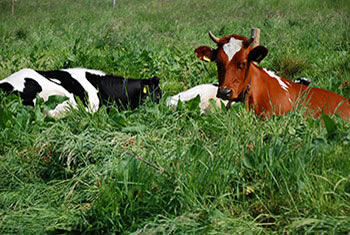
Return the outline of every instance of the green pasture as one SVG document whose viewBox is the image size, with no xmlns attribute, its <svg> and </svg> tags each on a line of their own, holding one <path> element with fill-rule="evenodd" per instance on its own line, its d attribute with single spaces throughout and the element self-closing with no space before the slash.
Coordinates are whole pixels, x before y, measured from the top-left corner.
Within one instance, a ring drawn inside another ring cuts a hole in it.
<svg viewBox="0 0 350 235">
<path fill-rule="evenodd" d="M 179 105 L 176 110 L 165 105 L 165 98 L 199 84 L 216 82 L 216 65 L 201 62 L 193 53 L 195 48 L 202 45 L 215 46 L 208 36 L 208 29 L 219 37 L 232 33 L 249 36 L 251 27 L 261 28 L 261 44 L 269 48 L 269 54 L 260 65 L 290 79 L 305 77 L 312 80 L 312 86 L 328 89 L 350 98 L 350 4 L 345 0 L 236 0 L 117 0 L 114 9 L 110 0 L 15 0 L 15 14 L 11 16 L 11 0 L 0 0 L 0 80 L 23 68 L 45 70 L 75 67 L 91 68 L 127 77 L 148 78 L 156 75 L 160 77 L 164 96 L 159 104 L 147 103 L 135 110 L 118 111 L 112 108 L 109 113 L 104 106 L 95 114 L 88 113 L 82 107 L 57 120 L 44 116 L 43 109 L 51 103 L 39 103 L 35 108 L 23 106 L 18 97 L 0 95 L 0 234 L 121 234 L 233 234 L 237 233 L 260 234 L 350 234 L 350 123 L 335 116 L 312 119 L 304 116 L 304 110 L 298 110 L 283 116 L 274 116 L 267 120 L 261 120 L 241 104 L 236 104 L 227 111 L 213 107 L 210 113 L 201 115 L 197 106 L 198 99 Z"/>
</svg>

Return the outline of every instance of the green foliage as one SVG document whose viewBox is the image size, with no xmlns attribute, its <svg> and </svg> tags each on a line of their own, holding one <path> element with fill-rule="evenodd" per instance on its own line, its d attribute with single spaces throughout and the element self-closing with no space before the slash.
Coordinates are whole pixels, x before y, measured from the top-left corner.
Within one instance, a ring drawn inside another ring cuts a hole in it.
<svg viewBox="0 0 350 235">
<path fill-rule="evenodd" d="M 202 45 L 215 46 L 206 34 L 209 29 L 219 36 L 235 33 L 249 36 L 251 27 L 261 27 L 261 43 L 269 49 L 269 54 L 261 65 L 293 79 L 302 76 L 312 80 L 312 86 L 325 88 L 349 97 L 349 48 L 349 7 L 344 0 L 280 1 L 273 0 L 255 1 L 184 0 L 172 1 L 135 1 L 119 0 L 115 8 L 111 8 L 111 1 L 68 1 L 29 0 L 15 2 L 15 16 L 11 16 L 10 1 L 0 1 L 0 77 L 4 78 L 24 67 L 46 70 L 73 67 L 86 67 L 124 76 L 146 78 L 156 75 L 160 77 L 164 96 L 160 104 L 148 103 L 135 110 L 119 111 L 112 106 L 100 108 L 95 114 L 88 113 L 79 101 L 78 109 L 57 120 L 44 116 L 44 110 L 51 109 L 64 99 L 52 96 L 46 103 L 39 99 L 35 108 L 22 105 L 18 96 L 0 94 L 0 232 L 33 234 L 48 233 L 103 233 L 168 234 L 301 233 L 345 234 L 350 232 L 350 123 L 335 116 L 322 115 L 320 119 L 308 119 L 300 109 L 283 116 L 274 116 L 267 120 L 261 120 L 241 104 L 233 104 L 229 110 L 213 107 L 210 113 L 201 115 L 198 107 L 199 97 L 184 103 L 179 102 L 176 110 L 165 106 L 166 97 L 198 84 L 216 82 L 216 65 L 198 61 L 193 52 L 196 47 Z"/>
<path fill-rule="evenodd" d="M 282 76 L 292 80 L 295 78 L 300 77 L 300 73 L 301 74 L 310 66 L 305 60 L 296 58 L 295 55 L 289 55 L 281 58 L 277 58 L 273 61 L 272 65 Z"/>
<path fill-rule="evenodd" d="M 334 136 L 337 130 L 336 131 L 337 127 L 336 129 L 336 124 L 330 117 L 323 113 L 322 114 L 322 118 L 324 122 L 326 130 L 327 130 L 327 136 L 330 138 Z"/>
</svg>

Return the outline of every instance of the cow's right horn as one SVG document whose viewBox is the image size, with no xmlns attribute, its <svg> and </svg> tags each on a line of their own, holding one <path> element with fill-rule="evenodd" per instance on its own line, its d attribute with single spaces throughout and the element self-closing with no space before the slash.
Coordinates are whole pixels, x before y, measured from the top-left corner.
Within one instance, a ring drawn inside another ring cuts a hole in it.
<svg viewBox="0 0 350 235">
<path fill-rule="evenodd" d="M 211 31 L 208 31 L 208 33 L 210 37 L 214 42 L 218 44 L 220 39 L 221 38 L 216 37 Z"/>
<path fill-rule="evenodd" d="M 251 31 L 251 38 L 253 38 L 253 41 L 250 46 L 253 48 L 259 45 L 260 37 L 260 29 L 258 28 L 252 28 Z"/>
</svg>

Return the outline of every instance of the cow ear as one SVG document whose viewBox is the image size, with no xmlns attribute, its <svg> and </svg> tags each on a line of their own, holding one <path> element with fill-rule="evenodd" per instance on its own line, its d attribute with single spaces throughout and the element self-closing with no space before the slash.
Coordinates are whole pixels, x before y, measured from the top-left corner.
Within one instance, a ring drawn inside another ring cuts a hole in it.
<svg viewBox="0 0 350 235">
<path fill-rule="evenodd" d="M 261 45 L 259 45 L 250 51 L 248 56 L 248 60 L 257 62 L 258 63 L 259 63 L 266 57 L 268 53 L 268 49 L 265 47 Z"/>
<path fill-rule="evenodd" d="M 158 86 L 160 81 L 160 78 L 156 76 L 153 77 L 148 79 L 142 79 L 142 82 L 143 86 L 147 86 L 145 85 L 152 86 L 150 85 Z"/>
<path fill-rule="evenodd" d="M 216 58 L 216 51 L 214 49 L 207 46 L 201 46 L 194 50 L 197 57 L 201 60 L 206 62 L 210 62 L 215 60 Z"/>
<path fill-rule="evenodd" d="M 151 84 L 155 84 L 153 85 L 158 86 L 160 81 L 160 78 L 156 76 L 153 77 L 149 80 L 151 80 Z"/>
</svg>

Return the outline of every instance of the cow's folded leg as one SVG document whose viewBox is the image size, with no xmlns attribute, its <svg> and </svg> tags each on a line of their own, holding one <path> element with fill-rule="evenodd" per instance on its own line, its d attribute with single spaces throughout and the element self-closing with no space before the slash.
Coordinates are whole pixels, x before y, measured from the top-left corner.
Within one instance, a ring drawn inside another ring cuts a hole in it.
<svg viewBox="0 0 350 235">
<path fill-rule="evenodd" d="M 73 103 L 68 100 L 67 100 L 62 103 L 57 105 L 54 110 L 44 110 L 44 114 L 46 114 L 51 117 L 56 118 L 62 117 L 65 113 L 65 112 L 69 111 L 69 110 L 71 107 L 76 108 L 76 104 L 71 104 Z"/>
</svg>

